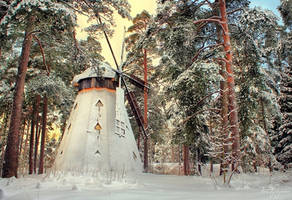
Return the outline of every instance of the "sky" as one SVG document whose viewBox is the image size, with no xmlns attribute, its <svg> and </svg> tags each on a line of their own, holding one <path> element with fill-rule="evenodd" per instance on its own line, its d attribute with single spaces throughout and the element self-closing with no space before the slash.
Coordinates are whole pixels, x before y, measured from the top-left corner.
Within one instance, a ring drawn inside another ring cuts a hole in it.
<svg viewBox="0 0 292 200">
<path fill-rule="evenodd" d="M 277 9 L 277 8 L 280 4 L 280 0 L 250 0 L 251 4 L 251 7 L 257 6 L 258 7 L 263 7 L 261 8 L 272 10 L 276 15 L 280 16 L 280 14 L 278 10 Z"/>
<path fill-rule="evenodd" d="M 123 19 L 117 15 L 115 15 L 116 25 L 115 32 L 112 38 L 109 38 L 118 63 L 120 64 L 121 60 L 122 45 L 124 36 L 124 26 L 127 30 L 127 28 L 133 24 L 129 20 Z M 131 5 L 131 16 L 134 18 L 137 14 L 142 12 L 143 10 L 147 10 L 150 14 L 154 15 L 156 10 L 156 0 L 127 0 Z M 256 6 L 271 10 L 280 17 L 280 15 L 277 8 L 280 4 L 280 0 L 250 0 L 251 4 L 251 8 L 252 7 Z M 105 38 L 102 38 L 100 42 L 101 42 L 103 48 L 102 53 L 106 60 L 108 62 L 114 67 L 115 67 L 113 58 L 112 57 L 108 46 L 106 42 Z M 79 30 L 77 30 L 77 39 L 85 39 L 87 33 L 80 31 L 87 26 L 86 17 L 82 16 L 78 17 Z"/>
</svg>

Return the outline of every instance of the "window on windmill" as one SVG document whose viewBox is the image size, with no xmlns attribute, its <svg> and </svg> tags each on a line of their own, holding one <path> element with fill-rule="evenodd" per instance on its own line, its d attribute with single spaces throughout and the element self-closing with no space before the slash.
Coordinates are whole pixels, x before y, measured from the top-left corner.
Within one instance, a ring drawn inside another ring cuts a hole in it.
<svg viewBox="0 0 292 200">
<path fill-rule="evenodd" d="M 97 107 L 102 107 L 103 105 L 103 104 L 99 99 L 98 102 L 96 104 Z"/>
<path fill-rule="evenodd" d="M 101 130 L 102 128 L 100 124 L 99 123 L 98 121 L 97 124 L 95 126 L 95 130 Z"/>
<path fill-rule="evenodd" d="M 118 128 L 120 125 L 120 121 L 118 120 L 116 120 L 116 124 Z"/>
<path fill-rule="evenodd" d="M 68 127 L 68 129 L 69 131 L 71 127 L 71 123 Z"/>
<path fill-rule="evenodd" d="M 121 130 L 122 136 L 125 136 L 126 131 L 125 130 L 125 124 L 122 120 L 121 125 Z"/>
<path fill-rule="evenodd" d="M 116 130 L 115 134 L 119 136 L 120 137 L 125 137 L 125 133 L 126 133 L 125 129 L 125 125 L 124 122 L 117 120 L 116 121 Z"/>
<path fill-rule="evenodd" d="M 137 154 L 136 156 L 135 152 L 133 152 L 133 159 L 136 160 L 137 160 Z"/>
<path fill-rule="evenodd" d="M 84 89 L 91 88 L 91 79 L 87 78 L 88 79 L 83 80 L 84 84 Z"/>
<path fill-rule="evenodd" d="M 100 151 L 97 149 L 95 153 L 96 154 L 101 155 Z"/>
</svg>

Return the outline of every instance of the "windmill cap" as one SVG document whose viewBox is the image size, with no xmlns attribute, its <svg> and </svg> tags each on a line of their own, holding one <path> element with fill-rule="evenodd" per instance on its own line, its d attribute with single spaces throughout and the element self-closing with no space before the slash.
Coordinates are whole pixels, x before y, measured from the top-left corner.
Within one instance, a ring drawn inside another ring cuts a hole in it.
<svg viewBox="0 0 292 200">
<path fill-rule="evenodd" d="M 82 73 L 78 75 L 74 76 L 72 83 L 75 84 L 79 82 L 79 81 L 84 79 L 96 77 L 111 78 L 115 78 L 116 74 L 115 70 L 114 72 L 110 65 L 106 64 L 107 63 L 99 62 L 101 63 L 97 66 L 91 67 L 87 69 Z"/>
</svg>

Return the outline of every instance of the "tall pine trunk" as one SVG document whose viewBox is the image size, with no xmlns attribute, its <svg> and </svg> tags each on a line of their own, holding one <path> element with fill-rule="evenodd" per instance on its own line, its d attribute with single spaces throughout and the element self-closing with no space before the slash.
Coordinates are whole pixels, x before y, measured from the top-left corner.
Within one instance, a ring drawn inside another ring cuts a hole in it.
<svg viewBox="0 0 292 200">
<path fill-rule="evenodd" d="M 4 120 L 3 122 L 4 126 L 2 130 L 1 141 L 0 139 L 1 143 L 1 151 L 0 166 L 0 174 L 2 177 L 2 164 L 3 166 L 5 152 L 3 151 L 5 151 L 6 141 L 7 139 L 5 138 L 6 130 L 8 126 L 9 122 L 8 122 L 10 117 L 9 116 L 7 113 L 5 113 L 3 118 Z"/>
<path fill-rule="evenodd" d="M 34 152 L 34 172 L 36 175 L 37 163 L 37 157 L 38 153 L 39 141 L 40 132 L 39 123 L 40 119 L 39 118 L 39 111 L 37 114 L 36 129 L 35 137 Z"/>
<path fill-rule="evenodd" d="M 262 118 L 263 122 L 263 126 L 265 131 L 266 136 L 269 140 L 269 145 L 273 145 L 271 144 L 271 140 L 268 132 L 268 126 L 266 120 L 265 106 L 264 105 L 263 98 L 261 97 L 259 101 L 260 101 L 262 114 L 263 120 Z M 269 152 L 270 156 L 269 156 L 267 165 L 269 169 L 270 173 L 271 172 L 273 171 L 272 162 L 272 157 L 271 159 L 272 154 L 272 150 L 270 147 Z"/>
<path fill-rule="evenodd" d="M 201 160 L 201 152 L 199 148 L 197 148 L 197 160 L 198 172 L 201 177 L 202 175 Z"/>
<path fill-rule="evenodd" d="M 224 184 L 226 180 L 225 177 L 226 173 L 228 164 L 228 154 L 229 150 L 228 145 L 229 141 L 229 135 L 228 122 L 229 124 L 228 115 L 228 95 L 227 78 L 226 67 L 224 62 L 220 61 L 219 63 L 221 68 L 219 72 L 221 76 L 223 79 L 220 83 L 220 92 L 221 110 L 220 115 L 221 113 L 221 134 L 223 139 L 222 142 L 223 152 L 222 150 L 222 155 L 220 163 L 220 175 L 224 175 Z M 220 25 L 216 23 L 217 44 L 221 44 L 222 42 L 222 30 Z M 219 0 L 215 0 L 213 9 L 214 15 L 215 16 L 219 16 L 220 14 L 219 4 Z"/>
<path fill-rule="evenodd" d="M 40 102 L 40 95 L 36 95 L 36 98 L 35 103 L 33 107 L 32 119 L 31 124 L 31 131 L 30 140 L 29 157 L 29 174 L 31 174 L 33 173 L 34 165 L 34 161 L 33 157 L 34 149 L 35 131 L 35 125 L 37 122 L 38 111 Z"/>
<path fill-rule="evenodd" d="M 16 79 L 16 84 L 13 102 L 13 105 L 9 130 L 8 135 L 7 145 L 5 153 L 2 178 L 6 178 L 13 177 L 13 176 L 17 177 L 18 161 L 18 140 L 21 122 L 21 118 L 23 99 L 24 88 L 25 80 L 28 64 L 30 51 L 32 43 L 32 36 L 31 32 L 33 29 L 33 22 L 35 18 L 31 17 L 27 26 L 23 43 L 19 66 L 18 69 L 18 73 Z"/>
<path fill-rule="evenodd" d="M 42 128 L 41 143 L 40 154 L 39 169 L 38 174 L 43 174 L 44 164 L 44 158 L 45 142 L 46 134 L 47 118 L 48 102 L 47 96 L 45 95 L 43 99 L 43 106 L 42 123 Z"/>
<path fill-rule="evenodd" d="M 184 171 L 184 175 L 188 176 L 189 174 L 190 176 L 190 169 L 189 162 L 190 164 L 189 159 L 189 146 L 187 145 L 183 145 L 183 155 L 184 159 L 183 161 Z"/>
<path fill-rule="evenodd" d="M 239 160 L 240 150 L 240 139 L 239 132 L 238 115 L 236 98 L 235 93 L 235 86 L 233 68 L 232 64 L 232 60 L 231 43 L 229 33 L 227 16 L 226 9 L 226 5 L 225 0 L 219 0 L 222 25 L 223 29 L 223 35 L 224 47 L 226 64 L 227 78 L 228 96 L 229 108 L 230 116 L 229 114 L 229 119 L 232 135 L 233 143 L 232 141 L 232 146 L 233 164 L 238 164 Z"/>
<path fill-rule="evenodd" d="M 26 133 L 26 138 L 24 142 L 23 151 L 23 156 L 24 158 L 26 154 L 27 156 L 28 142 L 29 140 L 30 126 L 31 121 L 28 120 L 27 128 Z"/>
<path fill-rule="evenodd" d="M 27 121 L 23 120 L 23 127 L 21 128 L 23 128 L 21 132 L 20 131 L 19 142 L 19 156 L 21 156 L 23 143 L 25 134 L 26 122 Z"/>
<path fill-rule="evenodd" d="M 2 155 L 1 153 L 1 158 L 0 162 L 1 166 L 2 166 L 4 162 L 4 157 L 5 153 L 4 150 L 5 152 L 5 147 L 6 145 L 4 141 L 2 143 L 1 149 Z M 0 172 L 2 173 L 0 173 L 2 176 L 3 170 L 2 172 L 2 167 Z"/>
<path fill-rule="evenodd" d="M 147 174 L 148 170 L 148 137 L 145 137 L 144 140 L 144 172 L 146 172 Z"/>
<path fill-rule="evenodd" d="M 147 103 L 148 99 L 148 92 L 146 87 L 144 87 L 144 124 L 145 130 L 147 129 L 148 125 L 148 115 L 147 117 L 148 107 Z M 144 171 L 147 172 L 148 172 L 148 138 L 149 137 L 145 136 L 144 143 Z M 144 80 L 146 86 L 147 84 L 147 51 L 148 50 L 144 49 L 144 63 L 143 61 L 144 67 Z"/>
<path fill-rule="evenodd" d="M 222 175 L 223 173 L 224 179 L 224 184 L 226 181 L 226 174 L 228 167 L 228 159 L 229 145 L 228 147 L 229 141 L 229 137 L 228 120 L 228 93 L 227 88 L 228 90 L 226 79 L 227 81 L 227 77 L 224 65 L 221 65 L 220 75 L 223 77 L 224 81 L 221 81 L 220 84 L 221 105 L 222 130 L 223 140 L 223 148 L 222 161 L 220 164 L 220 175 Z"/>
</svg>

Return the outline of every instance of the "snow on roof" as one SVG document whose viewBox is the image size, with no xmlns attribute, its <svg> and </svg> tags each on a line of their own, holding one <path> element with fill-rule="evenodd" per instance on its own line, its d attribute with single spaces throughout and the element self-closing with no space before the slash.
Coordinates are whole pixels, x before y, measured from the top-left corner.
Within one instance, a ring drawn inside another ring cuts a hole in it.
<svg viewBox="0 0 292 200">
<path fill-rule="evenodd" d="M 91 67 L 87 69 L 82 73 L 78 75 L 74 76 L 72 83 L 77 83 L 81 80 L 94 77 L 115 78 L 116 73 L 108 64 L 100 62 L 99 66 Z"/>
</svg>

